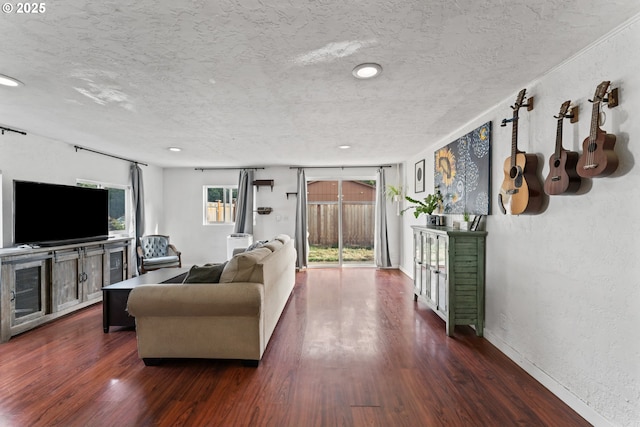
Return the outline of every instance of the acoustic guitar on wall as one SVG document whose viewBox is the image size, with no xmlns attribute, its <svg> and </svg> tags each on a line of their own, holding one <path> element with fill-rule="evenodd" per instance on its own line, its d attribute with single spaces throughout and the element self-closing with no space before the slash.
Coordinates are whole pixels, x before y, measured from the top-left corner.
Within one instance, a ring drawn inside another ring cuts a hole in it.
<svg viewBox="0 0 640 427">
<path fill-rule="evenodd" d="M 567 114 L 571 101 L 565 101 L 561 106 L 560 110 L 557 116 L 553 116 L 557 119 L 557 129 L 555 151 L 549 158 L 549 173 L 545 180 L 544 187 L 545 192 L 550 195 L 555 195 L 568 194 L 577 192 L 581 184 L 581 179 L 576 170 L 576 166 L 580 155 L 576 152 L 563 149 L 562 145 L 563 123 L 564 118 L 574 116 L 568 116 Z"/>
<path fill-rule="evenodd" d="M 503 119 L 502 126 L 506 126 L 508 122 L 512 122 L 512 134 L 511 155 L 504 161 L 504 179 L 498 196 L 502 213 L 514 215 L 538 213 L 542 207 L 542 186 L 537 176 L 538 159 L 536 155 L 523 152 L 517 149 L 519 109 L 523 106 L 529 105 L 523 103 L 525 97 L 526 89 L 521 89 L 513 107 L 513 119 Z"/>
<path fill-rule="evenodd" d="M 619 162 L 617 155 L 614 151 L 616 136 L 612 134 L 608 134 L 599 127 L 600 117 L 600 106 L 603 101 L 611 81 L 604 81 L 597 86 L 593 100 L 588 100 L 593 103 L 590 131 L 590 135 L 583 142 L 583 152 L 578 161 L 577 168 L 577 173 L 583 178 L 605 177 L 611 174 L 617 169 Z"/>
</svg>

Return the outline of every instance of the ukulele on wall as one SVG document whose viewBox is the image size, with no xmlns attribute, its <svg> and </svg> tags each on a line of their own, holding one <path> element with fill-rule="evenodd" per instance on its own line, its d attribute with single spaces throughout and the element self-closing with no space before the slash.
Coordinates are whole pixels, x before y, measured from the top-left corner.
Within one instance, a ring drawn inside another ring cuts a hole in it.
<svg viewBox="0 0 640 427">
<path fill-rule="evenodd" d="M 537 171 L 538 161 L 536 154 L 528 154 L 517 149 L 517 145 L 519 110 L 522 106 L 527 106 L 531 104 L 523 104 L 526 89 L 521 89 L 513 107 L 513 119 L 503 119 L 502 126 L 506 126 L 507 122 L 512 122 L 512 137 L 511 156 L 504 161 L 504 179 L 498 196 L 502 213 L 515 215 L 524 214 L 534 214 L 539 212 L 542 206 L 542 187 L 536 175 Z"/>
<path fill-rule="evenodd" d="M 562 144 L 563 120 L 568 117 L 574 117 L 567 114 L 571 101 L 564 101 L 557 116 L 553 116 L 558 120 L 556 137 L 555 152 L 549 159 L 549 173 L 545 180 L 544 187 L 545 192 L 550 195 L 557 195 L 573 193 L 577 192 L 581 184 L 581 179 L 576 170 L 579 154 L 576 152 L 563 149 Z"/>
<path fill-rule="evenodd" d="M 583 152 L 578 161 L 577 168 L 577 173 L 582 177 L 588 178 L 601 177 L 606 177 L 612 173 L 617 169 L 619 162 L 617 155 L 614 151 L 614 147 L 616 140 L 616 136 L 612 134 L 608 134 L 599 127 L 600 115 L 600 104 L 604 101 L 606 102 L 604 97 L 611 81 L 604 81 L 597 86 L 593 100 L 588 100 L 593 103 L 590 131 L 590 136 L 583 141 Z"/>
</svg>

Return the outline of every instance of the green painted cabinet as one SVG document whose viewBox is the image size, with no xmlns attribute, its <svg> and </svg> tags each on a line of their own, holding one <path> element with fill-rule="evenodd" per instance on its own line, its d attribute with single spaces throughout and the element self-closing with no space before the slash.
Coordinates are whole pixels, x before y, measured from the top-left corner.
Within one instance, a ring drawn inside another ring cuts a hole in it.
<svg viewBox="0 0 640 427">
<path fill-rule="evenodd" d="M 452 336 L 455 325 L 474 325 L 478 336 L 483 336 L 484 318 L 485 270 L 485 251 L 486 231 L 463 231 L 442 227 L 437 228 L 413 226 L 414 267 L 414 300 L 424 302 L 445 321 L 447 335 Z"/>
</svg>

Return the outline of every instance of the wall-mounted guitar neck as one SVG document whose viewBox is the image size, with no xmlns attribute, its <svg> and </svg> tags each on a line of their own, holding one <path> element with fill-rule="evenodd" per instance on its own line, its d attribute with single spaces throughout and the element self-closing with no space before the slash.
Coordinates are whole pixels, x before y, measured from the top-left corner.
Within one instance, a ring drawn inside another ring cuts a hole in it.
<svg viewBox="0 0 640 427">
<path fill-rule="evenodd" d="M 542 209 L 542 187 L 537 176 L 537 170 L 538 160 L 536 155 L 523 152 L 517 149 L 519 109 L 524 106 L 532 108 L 532 98 L 527 104 L 523 103 L 525 97 L 526 89 L 522 89 L 518 95 L 513 110 L 513 117 L 509 119 L 503 119 L 501 126 L 505 127 L 508 122 L 512 122 L 512 135 L 511 156 L 505 159 L 504 166 L 504 179 L 498 196 L 502 213 L 515 215 L 524 214 L 536 214 Z"/>
<path fill-rule="evenodd" d="M 549 158 L 549 173 L 544 184 L 544 189 L 547 194 L 552 195 L 568 194 L 577 192 L 581 184 L 581 179 L 576 170 L 576 166 L 580 155 L 576 152 L 563 149 L 562 145 L 563 123 L 564 118 L 570 118 L 574 116 L 567 114 L 571 101 L 565 101 L 561 106 L 560 110 L 557 116 L 553 116 L 557 119 L 557 129 L 555 151 Z"/>
<path fill-rule="evenodd" d="M 597 86 L 593 100 L 588 100 L 593 103 L 590 131 L 590 136 L 583 141 L 583 152 L 578 161 L 577 168 L 577 172 L 580 176 L 586 178 L 603 177 L 610 175 L 617 169 L 619 162 L 617 155 L 614 151 L 616 136 L 612 134 L 608 134 L 599 127 L 600 123 L 600 107 L 602 102 L 607 102 L 605 96 L 611 81 L 604 81 Z"/>
</svg>

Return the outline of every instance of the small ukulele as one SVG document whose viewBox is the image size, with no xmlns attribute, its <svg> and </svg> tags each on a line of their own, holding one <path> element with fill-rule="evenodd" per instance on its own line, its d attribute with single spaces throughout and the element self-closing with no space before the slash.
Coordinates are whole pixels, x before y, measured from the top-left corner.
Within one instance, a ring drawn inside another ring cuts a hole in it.
<svg viewBox="0 0 640 427">
<path fill-rule="evenodd" d="M 594 100 L 588 100 L 593 103 L 591 124 L 589 137 L 583 141 L 583 152 L 578 161 L 577 168 L 577 174 L 584 178 L 605 177 L 611 174 L 617 169 L 619 162 L 617 155 L 614 151 L 614 147 L 616 140 L 616 136 L 608 133 L 599 128 L 600 110 L 600 104 L 604 101 L 604 97 L 611 81 L 604 81 L 597 86 L 594 96 Z"/>
<path fill-rule="evenodd" d="M 549 173 L 544 184 L 544 189 L 547 194 L 552 195 L 557 195 L 573 193 L 577 192 L 581 184 L 581 179 L 576 170 L 579 154 L 576 152 L 563 149 L 562 144 L 563 118 L 574 116 L 568 116 L 567 113 L 571 101 L 564 101 L 557 116 L 553 116 L 557 119 L 557 129 L 555 151 L 549 158 Z"/>
<path fill-rule="evenodd" d="M 523 152 L 518 150 L 517 145 L 519 108 L 529 104 L 523 104 L 526 89 L 522 89 L 519 93 L 513 108 L 513 119 L 503 119 L 502 126 L 506 126 L 507 122 L 512 122 L 512 137 L 511 156 L 504 161 L 504 179 L 498 196 L 502 213 L 514 215 L 538 213 L 542 207 L 542 186 L 536 175 L 537 171 L 538 160 L 536 155 Z"/>
</svg>

